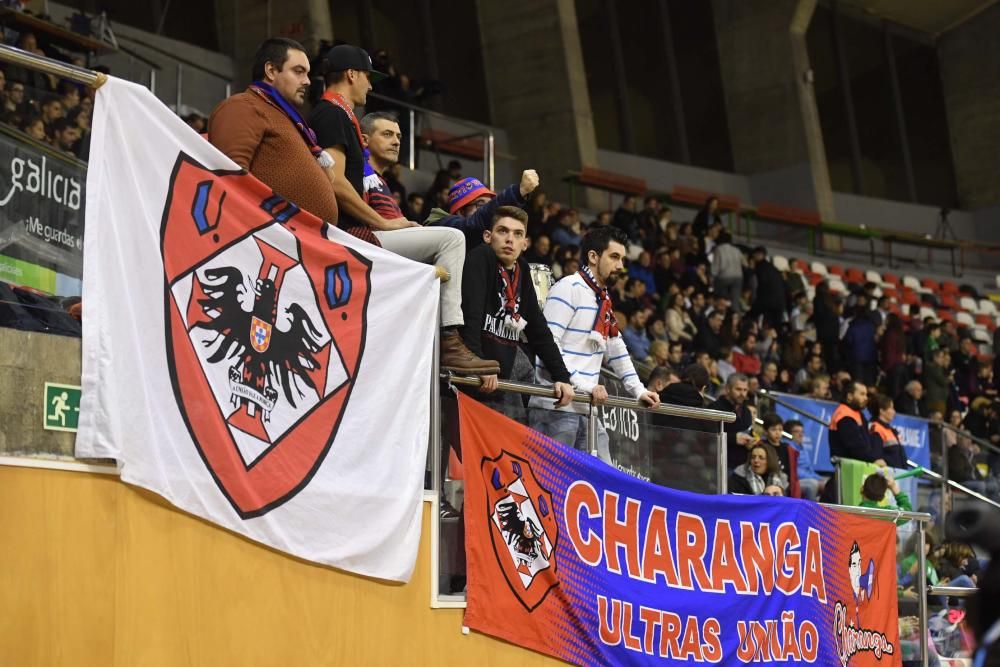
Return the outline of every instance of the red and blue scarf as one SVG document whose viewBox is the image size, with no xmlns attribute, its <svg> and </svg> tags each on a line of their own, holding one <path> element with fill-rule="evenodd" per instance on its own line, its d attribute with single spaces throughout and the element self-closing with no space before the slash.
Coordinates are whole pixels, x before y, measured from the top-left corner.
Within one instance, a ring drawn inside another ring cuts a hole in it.
<svg viewBox="0 0 1000 667">
<path fill-rule="evenodd" d="M 318 144 L 316 135 L 295 107 L 291 104 L 270 84 L 258 80 L 249 85 L 251 90 L 262 97 L 284 113 L 294 125 L 302 137 L 313 156 L 317 159 L 321 167 L 327 168 L 332 166 L 332 160 Z"/>
</svg>

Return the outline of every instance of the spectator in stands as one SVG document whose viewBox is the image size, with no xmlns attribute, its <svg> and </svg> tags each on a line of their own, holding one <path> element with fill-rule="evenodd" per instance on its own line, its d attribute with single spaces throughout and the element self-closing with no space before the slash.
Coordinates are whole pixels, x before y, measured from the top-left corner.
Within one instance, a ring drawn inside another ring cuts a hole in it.
<svg viewBox="0 0 1000 667">
<path fill-rule="evenodd" d="M 637 197 L 630 195 L 626 195 L 619 208 L 615 211 L 612 223 L 615 227 L 623 232 L 628 240 L 633 243 L 638 243 L 640 239 L 638 221 L 638 216 L 636 211 L 637 205 Z"/>
<path fill-rule="evenodd" d="M 733 364 L 738 372 L 748 376 L 757 376 L 761 371 L 761 361 L 757 355 L 755 348 L 757 337 L 750 329 L 741 336 L 737 346 L 733 348 Z"/>
<path fill-rule="evenodd" d="M 24 121 L 21 129 L 29 136 L 33 139 L 40 142 L 46 142 L 47 138 L 45 125 L 40 116 L 30 116 Z"/>
<path fill-rule="evenodd" d="M 78 107 L 81 99 L 80 93 L 80 89 L 76 83 L 69 80 L 63 79 L 58 83 L 57 91 L 65 111 L 67 114 L 71 111 Z"/>
<path fill-rule="evenodd" d="M 551 242 L 549 237 L 543 234 L 539 234 L 532 243 L 531 247 L 525 254 L 525 258 L 529 263 L 551 265 L 553 261 L 551 251 Z"/>
<path fill-rule="evenodd" d="M 704 408 L 706 402 L 704 393 L 709 383 L 709 373 L 703 365 L 697 363 L 686 366 L 680 376 L 680 381 L 669 384 L 659 392 L 661 403 L 689 407 Z M 717 424 L 691 418 L 653 414 L 652 418 L 654 425 L 668 428 L 705 431 L 715 428 L 717 433 Z"/>
<path fill-rule="evenodd" d="M 50 129 L 55 120 L 65 117 L 65 109 L 59 97 L 52 95 L 43 100 L 41 104 L 41 115 L 42 119 L 46 125 L 46 127 Z"/>
<path fill-rule="evenodd" d="M 788 480 L 779 469 L 779 463 L 775 451 L 762 444 L 757 444 L 750 447 L 741 463 L 733 469 L 729 477 L 728 486 L 729 492 L 735 494 L 779 496 L 785 495 L 788 485 Z"/>
<path fill-rule="evenodd" d="M 447 170 L 442 169 L 437 172 L 431 185 L 426 192 L 424 196 L 424 208 L 419 219 L 425 220 L 434 207 L 447 211 L 448 207 L 448 194 L 451 187 L 454 182 L 451 178 Z"/>
<path fill-rule="evenodd" d="M 778 364 L 774 360 L 770 360 L 763 363 L 759 378 L 760 388 L 769 391 L 785 391 L 787 387 L 780 386 L 780 381 Z"/>
<path fill-rule="evenodd" d="M 762 315 L 765 321 L 775 327 L 782 327 L 784 320 L 787 299 L 784 280 L 780 273 L 767 258 L 765 248 L 757 247 L 752 252 L 750 258 L 750 267 L 753 272 L 754 280 L 753 305 L 750 316 Z"/>
<path fill-rule="evenodd" d="M 623 270 L 627 238 L 615 227 L 600 227 L 592 230 L 584 237 L 581 253 L 586 262 L 579 272 L 566 276 L 554 285 L 548 296 L 544 310 L 544 316 L 561 351 L 575 389 L 591 395 L 594 405 L 602 405 L 608 398 L 607 390 L 598 383 L 602 361 L 606 360 L 625 387 L 635 398 L 652 407 L 659 405 L 659 395 L 648 391 L 639 379 L 618 329 L 607 287 L 609 282 Z M 568 445 L 586 450 L 588 409 L 571 404 L 558 410 L 537 410 L 532 413 L 534 420 L 533 427 Z M 598 454 L 603 461 L 610 463 L 607 432 L 601 423 L 597 436 Z M 553 382 L 547 370 L 538 369 L 538 381 L 546 386 Z M 540 398 L 532 397 L 530 405 L 541 408 Z"/>
<path fill-rule="evenodd" d="M 908 495 L 900 489 L 899 485 L 889 470 L 880 470 L 867 476 L 862 485 L 860 491 L 862 498 L 859 506 L 874 508 L 887 508 L 883 504 L 887 491 L 891 490 L 893 494 L 896 508 L 903 511 L 913 511 Z M 909 519 L 901 519 L 896 522 L 901 525 L 906 523 Z"/>
<path fill-rule="evenodd" d="M 679 342 L 669 342 L 667 364 L 675 369 L 679 369 L 683 367 L 684 351 L 683 345 Z"/>
<path fill-rule="evenodd" d="M 629 352 L 634 359 L 643 360 L 649 356 L 649 350 L 651 342 L 646 333 L 645 327 L 649 316 L 649 311 L 644 308 L 637 308 L 629 318 L 627 327 L 623 330 L 622 335 L 624 341 Z"/>
<path fill-rule="evenodd" d="M 812 384 L 819 375 L 823 373 L 825 368 L 822 356 L 818 354 L 808 354 L 804 365 L 799 369 L 794 378 L 793 387 L 794 391 L 802 391 L 809 392 Z M 830 379 L 827 376 L 827 385 Z"/>
<path fill-rule="evenodd" d="M 405 212 L 407 219 L 415 220 L 419 220 L 423 219 L 422 213 L 424 206 L 425 200 L 423 195 L 419 193 L 411 193 L 407 196 L 406 201 Z"/>
<path fill-rule="evenodd" d="M 784 426 L 782 419 L 776 413 L 768 413 L 763 416 L 762 421 L 763 432 L 758 442 L 765 445 L 774 450 L 780 464 L 780 470 L 788 477 L 791 488 L 796 486 L 797 482 L 794 478 L 794 469 L 790 462 L 791 457 L 788 446 L 782 441 Z M 794 498 L 799 496 L 790 493 Z"/>
<path fill-rule="evenodd" d="M 863 305 L 856 305 L 854 315 L 842 340 L 848 370 L 853 378 L 863 382 L 867 385 L 874 385 L 877 378 L 877 366 L 878 358 L 876 346 L 876 327 L 868 316 L 867 311 Z"/>
<path fill-rule="evenodd" d="M 674 384 L 682 382 L 674 369 L 661 365 L 654 367 L 650 373 L 646 382 L 647 390 L 661 395 L 661 404 L 662 402 L 662 394 L 665 389 Z"/>
<path fill-rule="evenodd" d="M 895 399 L 894 403 L 897 407 L 898 412 L 902 414 L 920 417 L 926 417 L 928 413 L 925 403 L 923 399 L 924 393 L 923 385 L 917 380 L 911 380 L 905 385 L 903 393 Z"/>
<path fill-rule="evenodd" d="M 885 320 L 885 329 L 878 343 L 880 369 L 886 375 L 887 393 L 892 396 L 898 396 L 902 390 L 906 374 L 905 358 L 906 354 L 906 342 L 902 319 L 894 313 L 890 313 Z"/>
<path fill-rule="evenodd" d="M 294 201 L 308 211 L 333 225 L 338 222 L 338 207 L 331 181 L 344 176 L 346 165 L 332 165 L 295 108 L 304 104 L 309 85 L 309 61 L 301 45 L 284 37 L 264 40 L 255 55 L 252 74 L 254 82 L 246 92 L 231 96 L 217 107 L 209 121 L 209 139 L 218 148 L 280 195 Z M 461 372 L 478 373 L 499 372 L 498 364 L 477 359 L 463 344 L 457 330 L 462 323 L 460 297 L 461 267 L 464 260 L 464 242 L 460 234 L 450 234 L 453 238 L 447 252 L 450 259 L 445 267 L 455 278 L 442 286 L 442 313 L 441 365 Z M 363 93 L 368 91 L 367 74 L 352 69 L 355 82 L 364 76 Z M 428 259 L 436 254 L 422 242 L 419 249 Z M 352 135 L 360 154 L 360 127 L 356 136 Z M 394 236 L 388 245 L 396 246 Z M 427 232 L 417 227 L 414 232 Z"/>
<path fill-rule="evenodd" d="M 658 243 L 661 231 L 660 226 L 660 217 L 663 206 L 661 201 L 657 198 L 652 196 L 647 196 L 644 201 L 644 209 L 638 213 L 638 219 L 639 239 L 642 246 L 649 250 L 655 249 Z"/>
<path fill-rule="evenodd" d="M 708 407 L 712 409 L 736 413 L 736 418 L 734 422 L 726 423 L 724 427 L 727 440 L 727 466 L 731 469 L 741 461 L 745 459 L 747 448 L 753 443 L 754 439 L 750 432 L 753 425 L 752 417 L 746 404 L 749 388 L 748 378 L 744 375 L 737 373 L 733 373 L 725 380 L 724 394 Z"/>
<path fill-rule="evenodd" d="M 829 371 L 839 370 L 839 355 L 837 351 L 840 335 L 839 315 L 841 306 L 840 298 L 830 292 L 828 284 L 824 281 L 818 284 L 813 302 L 813 320 L 816 330 L 817 340 L 822 344 L 825 364 Z"/>
<path fill-rule="evenodd" d="M 10 78 L 24 83 L 38 95 L 55 91 L 57 79 L 54 75 L 44 73 L 36 69 L 31 69 L 15 65 L 9 65 L 6 72 Z M 30 31 L 22 31 L 19 36 L 15 45 L 19 48 L 32 54 L 44 57 L 48 57 L 45 51 L 40 48 L 35 34 Z"/>
<path fill-rule="evenodd" d="M 556 225 L 552 231 L 551 236 L 553 243 L 563 246 L 580 245 L 582 238 L 579 232 L 575 227 L 577 219 L 568 209 L 563 209 L 556 217 Z"/>
<path fill-rule="evenodd" d="M 736 369 L 733 363 L 733 350 L 732 346 L 724 345 L 720 350 L 720 356 L 715 361 L 716 372 L 721 381 L 726 382 L 730 376 L 737 373 Z"/>
<path fill-rule="evenodd" d="M 706 317 L 706 325 L 703 327 L 699 327 L 693 342 L 694 349 L 708 352 L 708 354 L 714 358 L 720 357 L 722 345 L 722 339 L 721 335 L 724 318 L 724 313 L 718 310 L 714 310 Z"/>
<path fill-rule="evenodd" d="M 677 240 L 678 246 L 682 259 L 686 260 L 689 257 L 697 255 L 699 251 L 699 238 L 694 233 L 692 223 L 685 223 L 680 226 Z"/>
<path fill-rule="evenodd" d="M 940 323 L 930 320 L 930 318 L 925 318 L 922 330 L 923 334 L 923 344 L 916 348 L 922 352 L 924 364 L 930 363 L 934 357 L 935 352 L 941 347 L 939 340 L 941 336 L 941 328 Z"/>
<path fill-rule="evenodd" d="M 461 334 L 466 345 L 476 356 L 497 361 L 500 373 L 482 375 L 481 393 L 490 394 L 496 390 L 498 379 L 511 379 L 520 337 L 525 337 L 533 355 L 539 358 L 553 379 L 557 407 L 563 407 L 572 400 L 574 389 L 569 383 L 570 377 L 540 308 L 527 265 L 521 258 L 526 235 L 527 213 L 516 207 L 500 207 L 496 211 L 491 229 L 484 233 L 484 242 L 468 253 L 465 262 L 462 279 L 462 306 L 464 318 Z M 513 394 L 504 394 L 519 404 L 521 399 Z"/>
<path fill-rule="evenodd" d="M 711 194 L 706 200 L 702 207 L 695 216 L 692 227 L 692 232 L 696 237 L 701 238 L 705 237 L 710 226 L 714 223 L 722 224 L 722 220 L 718 213 L 719 199 L 715 196 Z"/>
<path fill-rule="evenodd" d="M 52 144 L 55 149 L 71 156 L 76 157 L 74 148 L 81 136 L 80 128 L 75 125 L 67 118 L 59 118 L 53 122 L 50 128 L 52 139 Z"/>
<path fill-rule="evenodd" d="M 791 437 L 789 446 L 794 448 L 797 453 L 797 462 L 796 471 L 801 497 L 804 499 L 816 501 L 825 486 L 825 479 L 816 471 L 814 463 L 814 451 L 815 443 L 806 443 L 804 437 L 805 429 L 801 421 L 793 419 L 784 422 L 784 429 Z"/>
<path fill-rule="evenodd" d="M 661 340 L 653 340 L 649 346 L 649 355 L 643 359 L 633 356 L 637 359 L 650 366 L 655 367 L 674 367 L 668 362 L 669 356 L 669 343 Z M 650 390 L 658 393 L 660 391 L 651 387 L 647 381 L 647 386 Z"/>
<path fill-rule="evenodd" d="M 890 467 L 907 469 L 907 456 L 902 444 L 899 434 L 891 424 L 896 414 L 892 399 L 884 394 L 877 394 L 872 397 L 869 411 L 873 418 L 870 424 L 870 429 L 873 436 L 879 439 L 881 445 L 882 457 Z"/>
<path fill-rule="evenodd" d="M 3 110 L 5 118 L 9 118 L 13 115 L 25 115 L 28 110 L 28 103 L 25 98 L 25 85 L 22 81 L 10 80 L 6 87 L 6 93 L 4 97 Z"/>
<path fill-rule="evenodd" d="M 954 371 L 949 368 L 949 353 L 947 348 L 939 347 L 933 350 L 929 363 L 924 367 L 925 399 L 926 409 L 930 412 L 937 412 L 944 413 L 947 405 L 949 388 Z M 935 339 L 929 337 L 928 342 Z"/>
<path fill-rule="evenodd" d="M 742 312 L 740 300 L 743 284 L 743 268 L 744 260 L 742 252 L 732 243 L 732 235 L 724 230 L 718 237 L 718 243 L 712 254 L 712 264 L 711 268 L 712 282 L 715 293 L 726 297 L 737 312 Z"/>
<path fill-rule="evenodd" d="M 467 248 L 470 249 L 482 242 L 482 235 L 488 227 L 498 206 L 512 206 L 523 208 L 529 195 L 537 188 L 539 181 L 537 172 L 531 168 L 522 172 L 520 182 L 508 186 L 497 195 L 487 188 L 477 179 L 470 177 L 457 182 L 448 190 L 448 211 L 442 210 L 436 207 L 431 210 L 425 222 L 427 226 L 447 227 L 461 230 L 465 235 Z"/>
<path fill-rule="evenodd" d="M 637 260 L 630 263 L 628 271 L 629 276 L 641 280 L 646 286 L 646 290 L 648 294 L 653 295 L 657 293 L 657 288 L 652 265 L 652 257 L 649 251 L 643 250 L 639 255 Z"/>
<path fill-rule="evenodd" d="M 867 420 L 862 412 L 868 404 L 868 393 L 867 386 L 860 382 L 852 382 L 844 399 L 837 407 L 830 420 L 829 435 L 830 453 L 832 457 L 846 458 L 875 463 L 882 466 L 886 465 L 881 450 L 881 442 L 871 437 Z"/>
<path fill-rule="evenodd" d="M 665 322 L 667 326 L 668 335 L 672 341 L 692 341 L 694 336 L 697 334 L 697 330 L 685 308 L 685 300 L 683 294 L 678 293 L 671 297 L 670 303 L 665 316 Z"/>
<path fill-rule="evenodd" d="M 832 396 L 830 387 L 831 379 L 829 375 L 821 373 L 812 378 L 807 385 L 808 393 L 809 397 L 818 400 L 830 400 Z"/>
</svg>

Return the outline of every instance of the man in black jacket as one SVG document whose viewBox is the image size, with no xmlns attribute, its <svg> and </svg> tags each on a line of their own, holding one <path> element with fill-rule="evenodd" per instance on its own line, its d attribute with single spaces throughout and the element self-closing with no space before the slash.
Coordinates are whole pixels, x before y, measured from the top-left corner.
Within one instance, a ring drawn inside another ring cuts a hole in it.
<svg viewBox="0 0 1000 667">
<path fill-rule="evenodd" d="M 727 379 L 724 389 L 724 395 L 707 407 L 711 409 L 736 413 L 736 420 L 730 423 L 726 423 L 724 427 L 727 439 L 727 469 L 731 470 L 742 463 L 746 462 L 747 451 L 755 440 L 750 432 L 753 422 L 751 413 L 746 404 L 749 388 L 749 382 L 746 375 L 739 373 L 733 373 Z"/>
<path fill-rule="evenodd" d="M 481 392 L 488 394 L 496 390 L 498 378 L 510 378 L 522 332 L 533 355 L 538 357 L 552 376 L 558 407 L 570 403 L 574 394 L 569 374 L 539 306 L 527 263 L 520 258 L 526 236 L 527 214 L 516 207 L 502 206 L 497 209 L 490 229 L 482 233 L 485 243 L 473 249 L 467 256 L 463 272 L 462 303 L 465 325 L 460 329 L 465 345 L 483 358 L 498 361 L 500 374 L 482 375 Z"/>
<path fill-rule="evenodd" d="M 781 274 L 766 257 L 766 248 L 758 247 L 752 251 L 750 262 L 755 278 L 755 287 L 753 303 L 750 316 L 762 315 L 766 321 L 776 328 L 780 328 L 783 322 L 787 303 L 785 281 Z"/>
</svg>

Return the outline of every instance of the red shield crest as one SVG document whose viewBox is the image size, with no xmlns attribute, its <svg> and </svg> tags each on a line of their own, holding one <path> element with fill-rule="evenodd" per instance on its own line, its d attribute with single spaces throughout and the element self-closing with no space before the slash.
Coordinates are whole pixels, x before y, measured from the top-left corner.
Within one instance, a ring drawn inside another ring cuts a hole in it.
<svg viewBox="0 0 1000 667">
<path fill-rule="evenodd" d="M 529 612 L 534 610 L 557 583 L 555 552 L 558 540 L 558 530 L 553 509 L 551 494 L 540 485 L 527 460 L 503 451 L 498 458 L 483 460 L 481 469 L 487 489 L 487 507 L 492 545 L 499 565 L 512 591 Z"/>
<path fill-rule="evenodd" d="M 259 516 L 285 503 L 309 483 L 334 441 L 358 371 L 364 349 L 371 262 L 353 250 L 326 238 L 326 224 L 275 193 L 251 176 L 239 172 L 209 171 L 182 153 L 174 168 L 161 226 L 165 290 L 167 355 L 175 397 L 197 449 L 223 494 L 243 519 Z"/>
</svg>

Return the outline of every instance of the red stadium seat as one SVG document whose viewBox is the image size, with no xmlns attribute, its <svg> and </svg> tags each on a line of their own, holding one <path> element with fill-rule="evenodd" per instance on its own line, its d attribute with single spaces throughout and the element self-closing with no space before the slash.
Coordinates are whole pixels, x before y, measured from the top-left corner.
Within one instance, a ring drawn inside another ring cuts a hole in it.
<svg viewBox="0 0 1000 667">
<path fill-rule="evenodd" d="M 845 280 L 852 283 L 864 284 L 867 280 L 865 272 L 857 268 L 849 268 L 845 274 Z"/>
<path fill-rule="evenodd" d="M 829 274 L 835 275 L 840 277 L 844 277 L 845 273 L 845 269 L 841 266 L 832 264 L 827 267 Z"/>
<path fill-rule="evenodd" d="M 810 269 L 809 264 L 803 260 L 799 259 L 795 259 L 791 261 L 791 265 L 793 269 L 803 273 L 808 273 Z"/>
<path fill-rule="evenodd" d="M 920 300 L 917 294 L 911 290 L 904 288 L 904 289 L 900 297 L 900 302 L 907 305 L 920 305 Z"/>
<path fill-rule="evenodd" d="M 958 284 L 953 281 L 946 280 L 941 282 L 941 290 L 943 293 L 950 294 L 954 295 L 959 293 L 959 288 Z"/>
<path fill-rule="evenodd" d="M 806 277 L 811 285 L 815 286 L 822 282 L 827 278 L 821 274 L 808 273 Z"/>
<path fill-rule="evenodd" d="M 899 291 L 891 287 L 887 287 L 882 289 L 884 295 L 897 302 L 899 298 Z"/>
<path fill-rule="evenodd" d="M 992 326 L 995 327 L 995 323 L 993 319 L 988 315 L 982 314 L 978 314 L 973 317 L 977 323 L 985 326 L 988 328 Z"/>
<path fill-rule="evenodd" d="M 955 322 L 955 316 L 951 311 L 943 309 L 939 309 L 937 313 L 939 319 L 944 321 Z"/>
<path fill-rule="evenodd" d="M 937 281 L 929 278 L 925 278 L 921 281 L 921 285 L 926 288 L 935 291 L 937 291 L 941 289 Z"/>
<path fill-rule="evenodd" d="M 900 279 L 897 275 L 887 272 L 882 274 L 883 280 L 887 283 L 898 286 L 900 285 Z"/>
<path fill-rule="evenodd" d="M 953 310 L 958 310 L 960 307 L 958 303 L 953 294 L 949 293 L 943 293 L 941 296 L 941 305 L 945 308 Z"/>
</svg>

